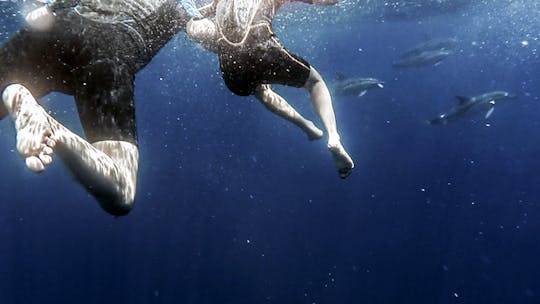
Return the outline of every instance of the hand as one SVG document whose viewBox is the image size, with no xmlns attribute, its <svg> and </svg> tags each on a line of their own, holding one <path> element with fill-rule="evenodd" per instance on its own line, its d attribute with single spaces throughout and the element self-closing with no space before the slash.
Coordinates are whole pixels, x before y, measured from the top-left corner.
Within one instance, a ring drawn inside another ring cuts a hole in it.
<svg viewBox="0 0 540 304">
<path fill-rule="evenodd" d="M 54 16 L 47 5 L 45 5 L 33 10 L 26 15 L 25 19 L 28 25 L 33 28 L 39 30 L 45 30 L 51 27 L 54 20 Z"/>
</svg>

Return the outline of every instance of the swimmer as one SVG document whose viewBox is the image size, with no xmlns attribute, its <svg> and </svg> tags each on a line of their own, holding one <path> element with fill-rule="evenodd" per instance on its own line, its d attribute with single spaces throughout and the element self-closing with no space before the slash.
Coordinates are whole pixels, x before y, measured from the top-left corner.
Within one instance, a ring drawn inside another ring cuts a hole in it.
<svg viewBox="0 0 540 304">
<path fill-rule="evenodd" d="M 199 10 L 205 18 L 192 18 L 185 29 L 189 37 L 217 53 L 219 58 L 220 68 L 224 82 L 233 93 L 242 96 L 253 95 L 273 112 L 299 126 L 311 140 L 321 138 L 324 134 L 310 121 L 305 119 L 288 104 L 286 100 L 271 90 L 270 84 L 278 84 L 305 88 L 311 96 L 311 101 L 316 113 L 321 120 L 328 137 L 327 146 L 332 155 L 340 177 L 347 178 L 354 167 L 353 161 L 342 145 L 338 131 L 330 93 L 324 81 L 315 68 L 302 58 L 286 50 L 277 39 L 272 29 L 272 21 L 276 10 L 289 0 L 216 0 Z M 297 0 L 311 4 L 330 5 L 335 4 L 337 0 Z"/>
<path fill-rule="evenodd" d="M 17 133 L 17 150 L 25 160 L 28 168 L 35 172 L 41 172 L 51 163 L 53 154 L 57 155 L 81 184 L 95 197 L 106 212 L 118 216 L 127 214 L 132 208 L 135 196 L 139 154 L 136 129 L 134 95 L 134 77 L 177 32 L 184 29 L 190 17 L 180 4 L 173 0 L 119 0 L 111 1 L 89 0 L 56 0 L 36 9 L 25 16 L 28 24 L 0 47 L 0 86 L 3 90 L 0 106 L 0 119 L 10 115 L 14 122 Z M 52 91 L 73 95 L 85 138 L 78 136 L 57 121 L 36 101 Z"/>
</svg>

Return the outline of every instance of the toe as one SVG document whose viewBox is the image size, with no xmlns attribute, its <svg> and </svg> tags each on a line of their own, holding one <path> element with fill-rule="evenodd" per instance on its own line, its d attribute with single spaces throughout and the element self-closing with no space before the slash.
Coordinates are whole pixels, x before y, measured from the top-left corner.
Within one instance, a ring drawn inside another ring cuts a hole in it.
<svg viewBox="0 0 540 304">
<path fill-rule="evenodd" d="M 38 156 L 43 165 L 46 166 L 52 163 L 52 157 L 49 155 L 42 153 L 41 152 Z"/>
<path fill-rule="evenodd" d="M 52 155 L 54 151 L 53 150 L 50 146 L 44 146 L 42 149 L 42 153 L 46 155 Z"/>
<path fill-rule="evenodd" d="M 41 143 L 39 140 L 35 140 L 34 136 L 30 133 L 25 131 L 24 129 L 17 134 L 17 149 L 20 154 L 21 155 L 25 157 L 37 154 L 40 151 L 41 147 Z"/>
<path fill-rule="evenodd" d="M 40 159 L 38 157 L 34 156 L 29 156 L 31 157 L 27 157 L 25 161 L 28 168 L 32 171 L 37 173 L 41 172 L 45 169 L 44 165 Z"/>
<path fill-rule="evenodd" d="M 48 147 L 53 148 L 55 147 L 56 143 L 56 141 L 50 137 L 47 137 L 45 141 L 45 143 Z"/>
</svg>

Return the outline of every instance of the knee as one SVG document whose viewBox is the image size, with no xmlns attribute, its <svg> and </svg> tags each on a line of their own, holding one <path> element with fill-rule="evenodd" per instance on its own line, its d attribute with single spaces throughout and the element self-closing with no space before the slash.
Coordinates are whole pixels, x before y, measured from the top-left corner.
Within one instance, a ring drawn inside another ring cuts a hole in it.
<svg viewBox="0 0 540 304">
<path fill-rule="evenodd" d="M 111 191 L 111 189 L 107 190 L 102 192 L 92 191 L 90 190 L 93 195 L 94 195 L 100 206 L 104 211 L 114 216 L 123 216 L 128 214 L 131 210 L 134 203 L 135 191 Z"/>
<path fill-rule="evenodd" d="M 136 187 L 138 164 L 138 149 L 136 145 L 127 142 L 119 141 L 101 141 L 93 143 L 93 146 L 107 155 L 114 161 L 116 170 L 112 170 L 109 175 L 110 179 L 103 179 L 82 181 L 86 186 L 88 191 L 95 196 L 102 209 L 111 214 L 116 216 L 120 216 L 128 214 L 132 208 L 136 194 Z"/>
<path fill-rule="evenodd" d="M 127 200 L 124 198 L 116 198 L 112 200 L 106 200 L 106 201 L 98 198 L 98 200 L 102 209 L 108 213 L 114 216 L 124 216 L 128 214 L 131 210 L 133 206 L 133 199 L 129 200 Z"/>
</svg>

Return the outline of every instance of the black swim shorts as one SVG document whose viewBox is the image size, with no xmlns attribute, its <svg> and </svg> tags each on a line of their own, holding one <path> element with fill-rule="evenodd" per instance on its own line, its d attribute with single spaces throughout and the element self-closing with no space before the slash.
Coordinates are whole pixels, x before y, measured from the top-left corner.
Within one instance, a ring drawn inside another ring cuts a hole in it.
<svg viewBox="0 0 540 304">
<path fill-rule="evenodd" d="M 220 50 L 219 54 L 220 64 L 223 79 L 228 88 L 234 93 L 238 95 L 245 96 L 252 95 L 257 87 L 262 84 L 279 84 L 297 87 L 304 86 L 309 77 L 311 68 L 309 63 L 300 57 L 286 50 L 279 42 L 271 32 L 264 41 L 259 40 L 242 46 L 232 46 L 223 41 L 220 42 Z"/>
</svg>

